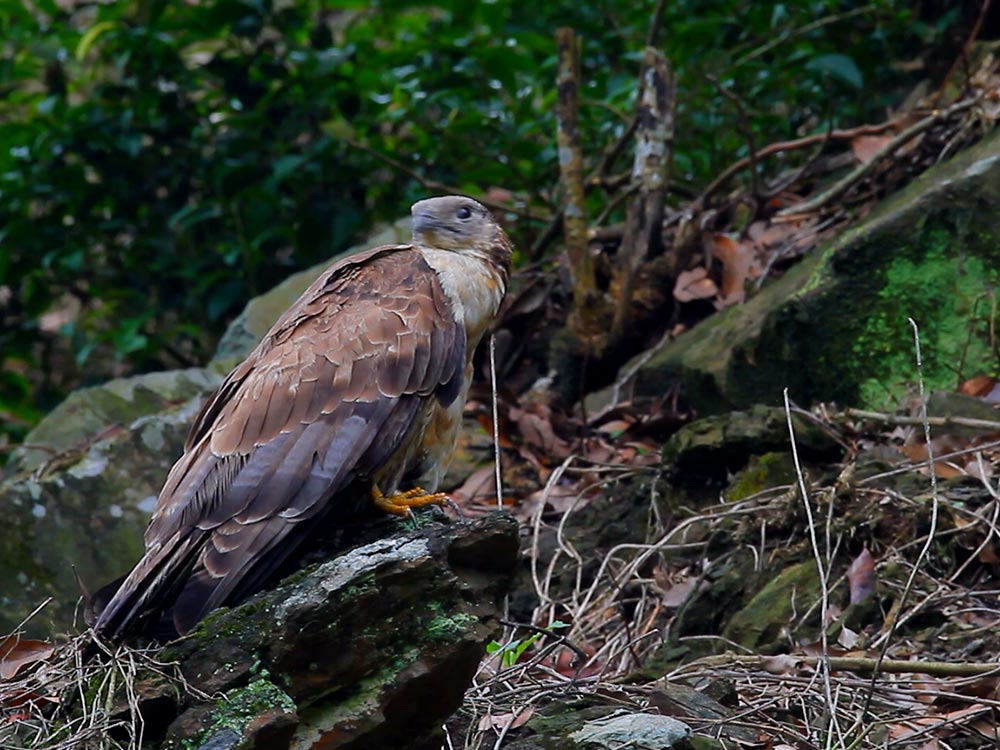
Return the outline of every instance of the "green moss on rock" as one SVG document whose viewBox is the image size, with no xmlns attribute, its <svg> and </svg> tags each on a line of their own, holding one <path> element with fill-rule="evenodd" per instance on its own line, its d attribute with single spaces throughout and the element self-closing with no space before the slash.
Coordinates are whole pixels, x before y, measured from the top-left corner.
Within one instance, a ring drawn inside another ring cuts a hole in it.
<svg viewBox="0 0 1000 750">
<path fill-rule="evenodd" d="M 295 715 L 296 706 L 293 700 L 278 687 L 268 680 L 262 677 L 245 686 L 228 691 L 216 702 L 216 709 L 213 713 L 213 723 L 199 735 L 184 742 L 184 747 L 193 749 L 213 745 L 213 738 L 220 738 L 224 734 L 231 742 L 220 746 L 239 746 L 241 738 L 245 737 L 248 727 L 261 716 L 269 712 L 277 712 Z"/>
<path fill-rule="evenodd" d="M 724 495 L 729 502 L 736 502 L 772 488 L 793 483 L 796 479 L 794 463 L 790 452 L 770 452 L 760 456 L 751 457 L 749 464 L 734 478 Z"/>
<path fill-rule="evenodd" d="M 723 631 L 723 636 L 753 651 L 768 653 L 780 645 L 782 629 L 790 623 L 796 613 L 804 613 L 819 597 L 819 578 L 814 560 L 809 560 L 788 567 L 757 593 L 743 609 L 733 615 Z"/>
</svg>

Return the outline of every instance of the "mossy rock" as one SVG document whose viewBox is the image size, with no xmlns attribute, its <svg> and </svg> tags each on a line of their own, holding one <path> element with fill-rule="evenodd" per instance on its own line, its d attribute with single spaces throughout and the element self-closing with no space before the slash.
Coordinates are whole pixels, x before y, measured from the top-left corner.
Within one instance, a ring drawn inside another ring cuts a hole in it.
<svg viewBox="0 0 1000 750">
<path fill-rule="evenodd" d="M 100 385 L 80 389 L 72 393 L 40 422 L 25 438 L 25 444 L 30 447 L 13 450 L 7 470 L 11 474 L 36 470 L 51 459 L 53 455 L 66 451 L 85 450 L 87 442 L 104 433 L 111 433 L 116 428 L 128 428 L 138 418 L 162 412 L 213 391 L 222 380 L 218 375 L 202 368 L 190 368 L 114 379 Z M 150 450 L 156 450 L 161 447 L 151 438 Z"/>
<path fill-rule="evenodd" d="M 726 638 L 756 652 L 769 653 L 776 651 L 783 645 L 782 630 L 791 624 L 795 616 L 808 610 L 820 598 L 820 583 L 815 561 L 809 560 L 792 565 L 781 572 L 752 598 L 748 604 L 731 617 L 722 634 Z"/>
<path fill-rule="evenodd" d="M 804 406 L 819 400 L 876 407 L 895 402 L 916 379 L 913 333 L 908 318 L 920 325 L 924 378 L 928 388 L 952 390 L 965 377 L 997 370 L 998 362 L 989 338 L 998 314 L 989 303 L 1000 276 L 1000 178 L 1000 135 L 999 131 L 949 161 L 928 170 L 907 187 L 883 202 L 866 220 L 826 245 L 815 248 L 800 264 L 744 304 L 727 309 L 679 337 L 638 369 L 636 394 L 661 396 L 671 383 L 682 382 L 687 397 L 701 414 L 711 414 L 756 403 L 781 404 L 785 387 L 795 402 Z"/>
<path fill-rule="evenodd" d="M 737 502 L 769 489 L 794 483 L 797 479 L 793 457 L 789 452 L 769 452 L 759 456 L 752 456 L 745 468 L 738 473 L 724 493 L 728 502 Z"/>
<path fill-rule="evenodd" d="M 726 476 L 742 469 L 752 457 L 774 452 L 791 455 L 791 440 L 788 430 L 786 413 L 783 409 L 759 405 L 747 410 L 702 418 L 685 426 L 671 437 L 664 447 L 664 460 L 678 472 L 681 479 L 694 480 Z M 835 439 L 816 423 L 797 413 L 793 413 L 792 420 L 798 452 L 804 457 L 822 459 L 836 459 L 843 452 Z"/>
<path fill-rule="evenodd" d="M 201 404 L 198 398 L 176 408 L 137 419 L 127 428 L 116 430 L 89 445 L 57 454 L 31 474 L 20 474 L 0 484 L 0 504 L 6 511 L 7 528 L 0 538 L 0 632 L 8 632 L 46 598 L 53 597 L 47 608 L 27 623 L 27 633 L 33 637 L 46 637 L 70 627 L 80 592 L 73 573 L 92 590 L 127 571 L 143 552 L 143 534 L 169 468 L 180 454 L 189 426 Z"/>
<path fill-rule="evenodd" d="M 309 747 L 440 747 L 440 726 L 455 711 L 479 667 L 487 642 L 498 635 L 502 598 L 508 589 L 518 560 L 517 521 L 505 514 L 490 514 L 470 524 L 432 524 L 416 532 L 404 532 L 357 547 L 317 566 L 304 570 L 234 609 L 218 609 L 187 636 L 167 646 L 158 658 L 178 662 L 188 684 L 207 694 L 224 693 L 225 699 L 208 712 L 203 704 L 188 705 L 167 734 L 175 746 L 304 748 Z M 270 745 L 252 744 L 262 728 L 284 740 Z"/>
</svg>

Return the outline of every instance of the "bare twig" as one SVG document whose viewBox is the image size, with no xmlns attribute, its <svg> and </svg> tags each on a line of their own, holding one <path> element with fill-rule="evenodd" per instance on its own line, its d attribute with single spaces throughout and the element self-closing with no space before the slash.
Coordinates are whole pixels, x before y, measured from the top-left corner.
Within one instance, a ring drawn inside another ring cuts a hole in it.
<svg viewBox="0 0 1000 750">
<path fill-rule="evenodd" d="M 932 469 L 930 476 L 932 495 L 932 506 L 930 526 L 926 539 L 911 570 L 897 604 L 897 610 L 901 612 L 913 586 L 918 570 L 927 556 L 934 541 L 937 529 L 940 502 L 936 474 Z M 917 323 L 911 318 L 907 318 L 913 332 L 917 374 L 918 393 L 921 407 L 921 414 L 924 419 L 924 434 L 929 462 L 933 467 L 934 459 L 930 428 L 927 418 L 927 408 L 923 377 L 919 330 Z M 900 619 L 896 617 L 891 620 L 888 630 L 871 645 L 877 646 L 881 645 L 875 666 L 872 671 L 870 687 L 865 699 L 863 714 L 868 714 L 881 663 L 884 659 Z"/>
<path fill-rule="evenodd" d="M 501 454 L 499 434 L 499 424 L 495 351 L 495 335 L 491 334 L 489 341 L 489 359 L 491 382 L 492 432 L 494 447 L 494 463 L 496 499 L 498 509 L 503 510 L 503 498 L 501 464 Z"/>
<path fill-rule="evenodd" d="M 817 569 L 820 585 L 821 609 L 821 672 L 830 718 L 843 746 L 843 735 L 837 720 L 830 675 L 828 634 L 826 625 L 828 621 L 829 603 L 829 570 L 820 552 L 816 531 L 811 501 L 800 463 L 787 387 L 783 391 L 783 399 L 793 461 L 799 490 L 808 521 L 808 531 L 810 543 Z M 829 538 L 827 544 L 827 552 L 829 555 Z"/>
<path fill-rule="evenodd" d="M 750 172 L 751 186 L 751 195 L 756 202 L 761 195 L 757 166 L 759 161 L 756 149 L 751 122 L 742 99 L 734 92 L 725 86 L 713 75 L 705 76 L 724 97 L 731 101 L 736 109 L 738 118 L 738 125 L 746 140 L 748 149 L 748 164 Z"/>
<path fill-rule="evenodd" d="M 826 661 L 832 670 L 847 671 L 867 675 L 877 670 L 885 673 L 906 674 L 922 674 L 941 677 L 969 677 L 1000 673 L 1000 663 L 967 663 L 884 659 L 880 661 L 872 657 L 832 656 L 826 657 L 789 655 L 777 657 L 722 654 L 700 658 L 685 665 L 678 670 L 684 672 L 696 667 L 711 667 L 728 666 L 759 669 L 769 672 L 788 669 L 797 665 L 816 668 Z"/>
<path fill-rule="evenodd" d="M 1000 421 L 978 419 L 953 416 L 935 417 L 923 416 L 913 417 L 852 408 L 847 408 L 840 414 L 831 415 L 835 418 L 851 418 L 877 421 L 892 425 L 909 426 L 921 426 L 925 424 L 934 427 L 949 428 L 964 427 L 995 431 L 1000 431 Z"/>
<path fill-rule="evenodd" d="M 848 129 L 837 129 L 792 140 L 770 144 L 757 151 L 757 159 L 762 159 L 778 154 L 801 149 L 833 140 L 849 140 L 861 135 L 877 135 L 898 126 L 903 118 L 898 118 L 876 125 L 866 125 Z M 701 207 L 705 205 L 709 197 L 713 195 L 733 176 L 753 163 L 749 156 L 741 158 L 722 171 L 702 192 L 694 202 L 694 206 Z"/>
<path fill-rule="evenodd" d="M 978 37 L 990 8 L 991 0 L 982 0 L 979 13 L 966 41 L 950 67 L 947 73 L 943 78 L 940 86 L 934 97 L 935 103 L 940 103 L 944 96 L 945 89 L 952 80 L 959 65 L 963 64 L 968 68 L 969 55 L 975 41 Z"/>
<path fill-rule="evenodd" d="M 872 12 L 874 8 L 871 4 L 842 13 L 825 17 L 799 27 L 785 31 L 766 43 L 748 52 L 735 60 L 732 66 L 734 69 L 764 55 L 789 40 L 806 35 L 820 28 L 860 15 Z"/>
<path fill-rule="evenodd" d="M 646 40 L 646 47 L 653 47 L 656 45 L 658 33 L 662 24 L 663 13 L 665 8 L 666 0 L 658 0 L 650 24 Z"/>
</svg>

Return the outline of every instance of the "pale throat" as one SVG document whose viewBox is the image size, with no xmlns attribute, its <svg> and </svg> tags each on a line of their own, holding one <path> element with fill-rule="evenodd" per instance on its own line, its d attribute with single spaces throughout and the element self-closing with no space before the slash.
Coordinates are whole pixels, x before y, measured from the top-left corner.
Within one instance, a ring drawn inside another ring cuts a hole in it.
<svg viewBox="0 0 1000 750">
<path fill-rule="evenodd" d="M 464 252 L 418 247 L 429 265 L 437 273 L 443 289 L 451 304 L 456 320 L 466 328 L 470 353 L 496 314 L 505 291 L 505 282 L 500 272 L 488 258 L 472 250 Z"/>
</svg>

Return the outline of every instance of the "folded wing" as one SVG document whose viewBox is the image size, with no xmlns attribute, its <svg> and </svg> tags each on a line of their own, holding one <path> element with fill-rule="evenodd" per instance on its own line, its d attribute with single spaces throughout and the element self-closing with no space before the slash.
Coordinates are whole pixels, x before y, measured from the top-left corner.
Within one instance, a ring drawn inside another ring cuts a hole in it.
<svg viewBox="0 0 1000 750">
<path fill-rule="evenodd" d="M 185 633 L 212 608 L 238 601 L 256 591 L 310 533 L 316 521 L 337 506 L 338 494 L 354 482 L 372 477 L 419 430 L 424 401 L 434 398 L 445 404 L 457 397 L 466 361 L 465 329 L 457 323 L 435 273 L 411 246 L 382 247 L 333 266 L 284 314 L 249 357 L 232 372 L 202 410 L 188 438 L 184 453 L 170 472 L 145 537 L 146 553 L 97 617 L 95 629 L 112 638 L 147 628 L 166 611 L 176 632 Z"/>
</svg>

